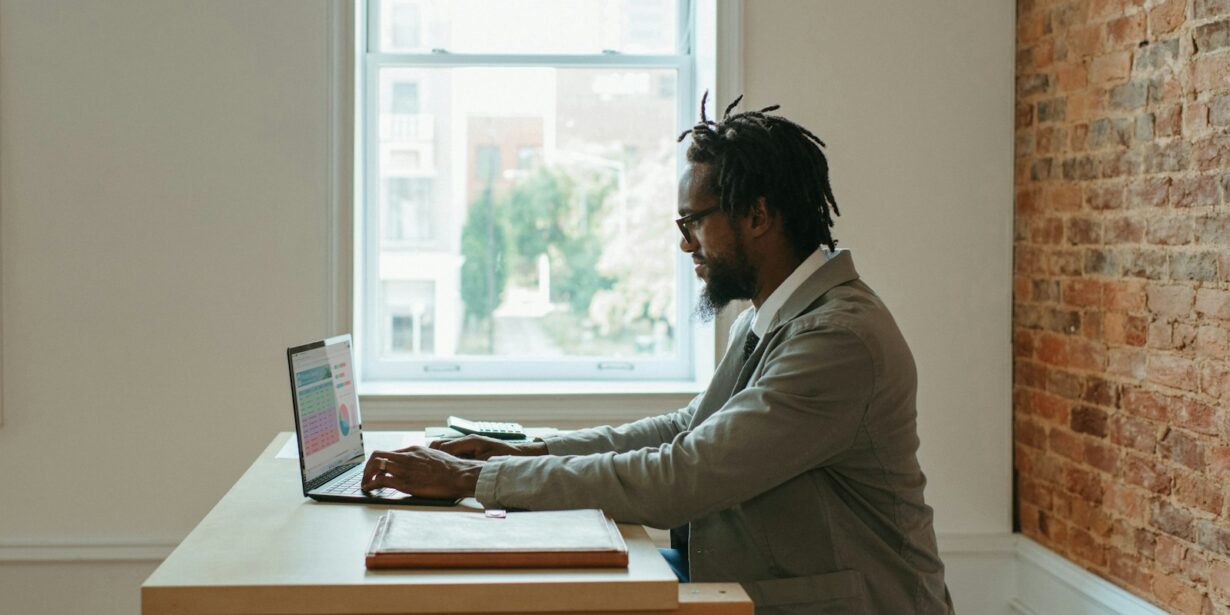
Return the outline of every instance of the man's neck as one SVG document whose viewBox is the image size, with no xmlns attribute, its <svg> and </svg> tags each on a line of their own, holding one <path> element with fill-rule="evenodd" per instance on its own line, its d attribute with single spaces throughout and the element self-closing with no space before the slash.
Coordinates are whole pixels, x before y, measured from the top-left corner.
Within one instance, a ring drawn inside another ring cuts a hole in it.
<svg viewBox="0 0 1230 615">
<path fill-rule="evenodd" d="M 758 272 L 757 279 L 758 286 L 755 294 L 752 299 L 755 309 L 759 310 L 761 306 L 804 260 L 796 257 L 774 259 L 762 266 Z"/>
</svg>

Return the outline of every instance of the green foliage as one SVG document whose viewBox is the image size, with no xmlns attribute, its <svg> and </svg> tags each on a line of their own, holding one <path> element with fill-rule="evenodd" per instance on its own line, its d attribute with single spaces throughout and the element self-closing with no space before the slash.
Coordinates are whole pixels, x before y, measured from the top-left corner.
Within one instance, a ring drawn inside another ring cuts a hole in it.
<svg viewBox="0 0 1230 615">
<path fill-rule="evenodd" d="M 486 330 L 491 344 L 492 326 L 491 315 L 501 302 L 510 277 L 519 274 L 530 279 L 537 273 L 536 263 L 540 255 L 548 255 L 551 268 L 551 302 L 567 302 L 576 318 L 585 318 L 596 293 L 613 288 L 618 278 L 600 273 L 598 265 L 606 246 L 601 233 L 604 206 L 615 188 L 611 178 L 595 175 L 571 175 L 559 170 L 540 168 L 519 180 L 498 200 L 488 188 L 470 207 L 462 230 L 461 249 L 464 260 L 461 273 L 461 293 L 467 319 L 479 330 Z"/>
<path fill-rule="evenodd" d="M 470 207 L 461 234 L 461 251 L 464 261 L 461 270 L 460 289 L 467 319 L 486 321 L 502 300 L 506 283 L 505 240 L 504 226 L 499 219 L 500 208 L 495 203 L 491 190 L 487 189 Z"/>
</svg>

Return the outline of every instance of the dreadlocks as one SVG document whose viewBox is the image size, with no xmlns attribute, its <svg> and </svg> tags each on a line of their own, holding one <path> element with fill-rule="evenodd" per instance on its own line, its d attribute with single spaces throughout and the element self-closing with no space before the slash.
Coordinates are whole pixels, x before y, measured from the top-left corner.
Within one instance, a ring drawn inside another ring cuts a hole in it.
<svg viewBox="0 0 1230 615">
<path fill-rule="evenodd" d="M 679 142 L 691 133 L 693 141 L 686 153 L 688 162 L 710 165 L 707 188 L 718 196 L 721 209 L 733 218 L 746 215 L 758 197 L 765 197 L 768 208 L 782 215 L 784 230 L 799 258 L 805 257 L 822 244 L 834 251 L 837 243 L 830 231 L 834 224 L 833 215 L 840 215 L 829 181 L 827 161 L 821 149 L 825 144 L 807 129 L 783 117 L 766 114 L 778 109 L 779 105 L 730 115 L 743 97 L 738 97 L 727 107 L 720 122 L 709 120 L 705 112 L 708 91 L 701 99 L 701 121 L 678 136 Z"/>
</svg>

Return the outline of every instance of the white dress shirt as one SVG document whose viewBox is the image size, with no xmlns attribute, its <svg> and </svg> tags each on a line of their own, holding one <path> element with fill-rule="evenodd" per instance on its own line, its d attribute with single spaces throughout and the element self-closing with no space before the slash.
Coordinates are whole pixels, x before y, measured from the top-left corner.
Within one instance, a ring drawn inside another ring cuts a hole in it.
<svg viewBox="0 0 1230 615">
<path fill-rule="evenodd" d="M 820 246 L 800 264 L 770 295 L 756 311 L 752 331 L 758 338 L 762 338 L 779 310 L 802 284 L 813 274 L 826 264 L 835 253 L 830 253 L 825 246 Z"/>
</svg>

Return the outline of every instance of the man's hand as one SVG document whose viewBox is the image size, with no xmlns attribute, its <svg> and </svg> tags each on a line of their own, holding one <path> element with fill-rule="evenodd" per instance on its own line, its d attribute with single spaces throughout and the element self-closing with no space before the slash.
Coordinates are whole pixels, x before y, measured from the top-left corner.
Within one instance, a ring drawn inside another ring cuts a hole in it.
<svg viewBox="0 0 1230 615">
<path fill-rule="evenodd" d="M 362 490 L 371 490 L 386 487 L 416 496 L 431 498 L 447 498 L 466 497 L 474 495 L 479 474 L 485 462 L 458 458 L 441 451 L 419 446 L 412 446 L 394 451 L 375 451 L 368 460 L 363 472 Z"/>
<path fill-rule="evenodd" d="M 469 435 L 461 438 L 448 440 L 435 440 L 430 443 L 430 447 L 463 459 L 485 460 L 497 456 L 537 456 L 547 454 L 546 444 L 539 442 L 513 443 L 483 436 Z"/>
</svg>

